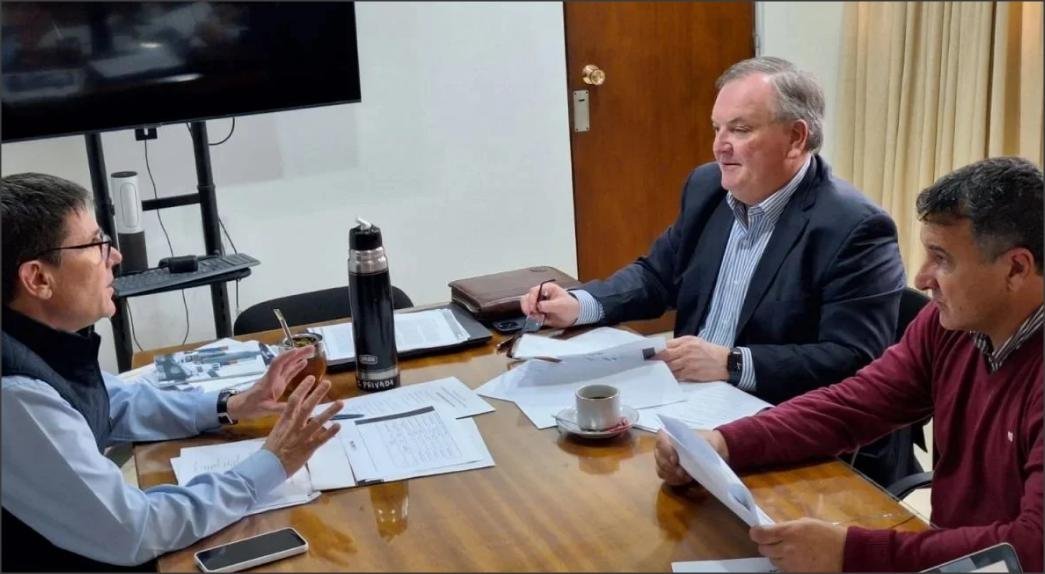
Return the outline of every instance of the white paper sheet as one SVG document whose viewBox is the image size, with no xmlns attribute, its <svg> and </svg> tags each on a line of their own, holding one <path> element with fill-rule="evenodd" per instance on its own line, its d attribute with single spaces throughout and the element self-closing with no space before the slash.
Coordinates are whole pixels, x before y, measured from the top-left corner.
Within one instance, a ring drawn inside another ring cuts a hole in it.
<svg viewBox="0 0 1045 574">
<path fill-rule="evenodd" d="M 672 562 L 672 573 L 708 573 L 753 572 L 778 572 L 767 557 L 738 559 Z"/>
<path fill-rule="evenodd" d="M 518 387 L 512 393 L 513 399 L 521 410 L 537 428 L 542 429 L 555 426 L 554 415 L 566 408 L 576 405 L 575 393 L 578 389 L 589 384 L 606 384 L 616 387 L 620 393 L 622 405 L 638 408 L 660 405 L 684 400 L 684 396 L 670 370 L 665 363 L 658 361 L 648 361 L 640 366 L 601 377 L 560 384 L 540 384 Z"/>
<path fill-rule="evenodd" d="M 554 415 L 563 409 L 574 406 L 576 390 L 588 384 L 608 384 L 620 389 L 622 404 L 636 409 L 657 406 L 686 400 L 678 383 L 665 363 L 648 359 L 665 347 L 665 340 L 659 337 L 643 338 L 597 351 L 576 355 L 565 355 L 556 360 L 529 359 L 475 389 L 478 394 L 492 398 L 514 402 L 538 429 L 555 427 Z M 618 336 L 611 333 L 607 337 Z"/>
<path fill-rule="evenodd" d="M 307 463 L 313 488 L 322 491 L 354 487 L 356 483 L 348 457 L 340 438 L 343 431 L 339 431 L 336 435 L 318 448 L 309 459 Z"/>
<path fill-rule="evenodd" d="M 436 405 L 405 412 L 345 421 L 340 431 L 357 483 L 415 475 L 447 467 L 456 466 L 477 461 L 482 455 L 473 448 L 473 444 L 451 413 L 443 407 Z"/>
<path fill-rule="evenodd" d="M 658 431 L 662 425 L 657 414 L 663 414 L 682 420 L 690 429 L 712 429 L 747 416 L 753 415 L 773 405 L 728 383 L 716 381 L 716 382 L 699 383 L 679 382 L 680 387 L 686 397 L 685 401 L 640 410 L 640 417 L 636 427 L 653 432 Z"/>
<path fill-rule="evenodd" d="M 477 394 L 496 399 L 517 402 L 518 389 L 528 386 L 562 384 L 593 380 L 650 363 L 647 359 L 666 347 L 664 340 L 658 337 L 651 337 L 580 355 L 567 355 L 556 361 L 530 359 L 519 364 L 475 389 Z M 661 403 L 648 403 L 643 406 L 654 406 Z M 675 398 L 671 402 L 683 399 Z"/>
<path fill-rule="evenodd" d="M 568 339 L 558 339 L 532 334 L 524 334 L 515 345 L 513 354 L 514 358 L 523 359 L 537 357 L 559 357 L 596 352 L 643 339 L 642 336 L 620 329 L 609 327 L 601 327 Z"/>
<path fill-rule="evenodd" d="M 318 490 L 329 490 L 357 486 L 351 467 L 347 452 L 353 439 L 349 439 L 350 433 L 340 433 L 326 443 L 313 455 L 308 464 L 313 485 Z M 455 421 L 473 451 L 479 455 L 476 461 L 436 468 L 431 470 L 384 477 L 380 482 L 386 482 L 489 467 L 495 466 L 495 462 L 484 441 L 476 423 L 470 418 L 462 418 Z M 371 479 L 368 483 L 379 481 Z"/>
<path fill-rule="evenodd" d="M 339 414 L 356 414 L 367 416 L 407 411 L 430 405 L 441 405 L 447 408 L 455 418 L 468 417 L 495 411 L 494 407 L 485 401 L 454 376 L 405 386 L 377 393 L 355 397 L 345 401 Z M 313 415 L 319 414 L 330 404 L 325 402 L 314 409 Z"/>
<path fill-rule="evenodd" d="M 398 351 L 446 347 L 458 344 L 468 339 L 468 333 L 448 308 L 394 314 L 396 346 Z M 355 356 L 354 341 L 351 322 L 307 329 L 323 336 L 328 363 L 334 365 L 351 361 Z"/>
<path fill-rule="evenodd" d="M 666 415 L 658 415 L 662 419 L 663 427 L 676 449 L 679 457 L 680 465 L 699 483 L 746 523 L 750 526 L 773 524 L 773 520 L 759 507 L 748 489 L 734 472 L 705 439 L 687 427 L 683 421 Z"/>
<path fill-rule="evenodd" d="M 462 418 L 455 421 L 460 428 L 461 433 L 465 437 L 473 452 L 478 456 L 477 460 L 457 465 L 451 465 L 434 469 L 395 476 L 384 477 L 383 482 L 390 482 L 398 480 L 470 470 L 495 466 L 495 462 L 484 441 L 476 423 L 470 418 Z"/>
<path fill-rule="evenodd" d="M 170 460 L 180 486 L 186 484 L 198 475 L 210 472 L 220 472 L 230 469 L 260 449 L 266 439 L 252 439 L 248 440 L 181 449 L 181 456 Z M 257 503 L 248 514 L 254 514 L 284 507 L 307 503 L 316 498 L 320 493 L 313 488 L 307 467 L 303 467 L 279 486 L 260 497 Z"/>
</svg>

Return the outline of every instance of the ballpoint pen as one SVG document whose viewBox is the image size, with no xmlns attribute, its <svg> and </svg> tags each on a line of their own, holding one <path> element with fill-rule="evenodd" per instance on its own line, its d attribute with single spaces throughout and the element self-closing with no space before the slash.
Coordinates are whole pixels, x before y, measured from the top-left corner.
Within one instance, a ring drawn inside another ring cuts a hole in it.
<svg viewBox="0 0 1045 574">
<path fill-rule="evenodd" d="M 533 315 L 528 315 L 521 331 L 523 333 L 537 332 L 543 325 L 545 318 L 536 319 L 531 316 Z M 538 287 L 537 299 L 534 308 L 534 312 L 540 313 L 539 304 L 549 298 L 544 290 L 544 286 L 548 283 L 556 281 L 554 279 L 550 279 L 540 283 Z"/>
<path fill-rule="evenodd" d="M 496 351 L 501 352 L 511 349 L 515 342 L 524 334 L 536 332 L 543 326 L 544 318 L 536 319 L 528 315 L 521 330 L 515 334 L 501 342 L 496 347 Z M 539 312 L 538 308 L 540 302 L 547 300 L 547 296 L 543 288 L 547 283 L 556 281 L 554 279 L 550 279 L 540 283 L 538 287 L 537 299 L 534 308 L 533 312 Z"/>
<path fill-rule="evenodd" d="M 330 420 L 341 420 L 362 418 L 366 415 L 355 413 L 345 413 L 343 414 L 338 414 L 333 416 Z"/>
</svg>

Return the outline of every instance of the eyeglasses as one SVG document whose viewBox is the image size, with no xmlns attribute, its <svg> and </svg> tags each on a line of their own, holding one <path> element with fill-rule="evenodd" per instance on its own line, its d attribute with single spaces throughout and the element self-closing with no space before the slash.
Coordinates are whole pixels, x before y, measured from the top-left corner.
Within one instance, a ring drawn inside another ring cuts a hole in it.
<svg viewBox="0 0 1045 574">
<path fill-rule="evenodd" d="M 88 243 L 77 245 L 53 248 L 42 251 L 25 260 L 28 261 L 38 258 L 48 253 L 65 250 L 82 249 L 98 246 L 101 257 L 101 262 L 107 262 L 111 253 L 113 239 L 104 232 L 100 232 L 101 239 Z"/>
</svg>

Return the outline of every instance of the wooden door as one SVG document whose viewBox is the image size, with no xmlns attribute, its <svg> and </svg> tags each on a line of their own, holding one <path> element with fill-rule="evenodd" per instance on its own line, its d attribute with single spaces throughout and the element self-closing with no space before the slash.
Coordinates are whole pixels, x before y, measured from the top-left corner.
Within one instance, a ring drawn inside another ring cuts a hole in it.
<svg viewBox="0 0 1045 574">
<path fill-rule="evenodd" d="M 658 2 L 564 2 L 578 269 L 581 280 L 604 278 L 644 253 L 678 214 L 682 184 L 694 166 L 713 160 L 710 116 L 715 97 L 714 80 L 732 64 L 754 55 L 754 3 Z M 574 129 L 575 106 L 573 95 L 575 90 L 588 90 L 589 131 L 579 132 Z M 673 312 L 656 321 L 633 324 L 642 332 L 657 332 L 672 329 Z M 601 86 L 584 83 L 582 71 L 588 64 L 597 66 L 606 76 Z"/>
</svg>

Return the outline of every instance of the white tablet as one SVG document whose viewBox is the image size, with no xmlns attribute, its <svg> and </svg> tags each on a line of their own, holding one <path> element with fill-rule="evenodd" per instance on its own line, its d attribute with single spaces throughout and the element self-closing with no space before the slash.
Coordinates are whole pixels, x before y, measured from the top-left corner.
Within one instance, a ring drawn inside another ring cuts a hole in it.
<svg viewBox="0 0 1045 574">
<path fill-rule="evenodd" d="M 1014 549 L 1009 543 L 1001 543 L 942 564 L 923 571 L 927 573 L 952 573 L 957 572 L 990 573 L 1009 573 L 1022 574 L 1022 569 Z"/>
</svg>

